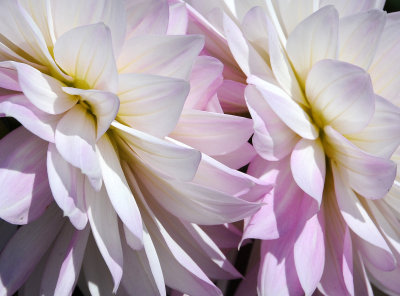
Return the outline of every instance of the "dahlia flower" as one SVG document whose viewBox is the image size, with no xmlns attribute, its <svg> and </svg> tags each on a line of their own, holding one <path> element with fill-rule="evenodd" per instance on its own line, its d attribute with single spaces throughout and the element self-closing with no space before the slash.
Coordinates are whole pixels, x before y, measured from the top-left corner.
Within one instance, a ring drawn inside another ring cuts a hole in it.
<svg viewBox="0 0 400 296">
<path fill-rule="evenodd" d="M 254 123 L 253 145 L 258 154 L 249 167 L 248 173 L 275 184 L 273 192 L 265 196 L 266 205 L 246 223 L 243 239 L 250 238 L 262 239 L 258 277 L 258 293 L 262 295 L 311 295 L 317 287 L 324 295 L 366 295 L 372 291 L 366 275 L 384 290 L 398 294 L 399 247 L 398 216 L 394 200 L 399 199 L 395 189 L 385 198 L 396 176 L 396 164 L 389 159 L 400 143 L 400 110 L 386 99 L 398 99 L 399 87 L 397 81 L 398 67 L 392 65 L 392 53 L 397 59 L 398 29 L 399 14 L 387 14 L 381 10 L 384 3 L 380 1 L 340 1 L 247 1 L 238 3 L 229 1 L 189 1 L 197 10 L 191 9 L 193 32 L 203 31 L 207 35 L 205 48 L 210 55 L 221 54 L 228 45 L 233 59 L 226 62 L 235 71 L 237 83 L 246 79 L 245 99 Z"/>
<path fill-rule="evenodd" d="M 169 20 L 169 4 L 163 1 L 60 1 L 1 0 L 0 18 L 0 113 L 15 118 L 23 125 L 10 133 L 0 141 L 0 182 L 3 189 L 0 195 L 0 217 L 10 223 L 22 225 L 2 249 L 0 256 L 0 293 L 9 295 L 21 288 L 21 293 L 71 294 L 80 274 L 79 285 L 83 291 L 95 295 L 117 293 L 165 294 L 165 285 L 190 295 L 221 295 L 220 291 L 208 277 L 230 277 L 239 275 L 213 241 L 197 224 L 208 225 L 228 223 L 242 219 L 259 209 L 258 200 L 270 187 L 250 176 L 237 172 L 214 159 L 186 145 L 197 146 L 175 130 L 175 140 L 168 137 L 180 120 L 181 132 L 185 127 L 185 120 L 180 119 L 187 95 L 197 86 L 190 70 L 203 45 L 203 39 L 198 36 L 171 36 L 175 27 Z M 226 141 L 235 141 L 230 149 L 216 149 L 215 155 L 224 155 L 244 146 L 251 132 L 249 119 L 238 138 L 232 132 Z M 204 117 L 226 122 L 215 128 L 215 136 L 222 134 L 231 123 L 246 121 L 225 115 L 206 113 Z M 206 84 L 197 87 L 204 94 L 211 85 Z"/>
</svg>

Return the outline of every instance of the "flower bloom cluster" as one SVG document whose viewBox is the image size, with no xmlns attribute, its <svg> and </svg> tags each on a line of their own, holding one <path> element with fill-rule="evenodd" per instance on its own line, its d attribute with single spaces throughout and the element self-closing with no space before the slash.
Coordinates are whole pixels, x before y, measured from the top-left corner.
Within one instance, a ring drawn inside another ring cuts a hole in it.
<svg viewBox="0 0 400 296">
<path fill-rule="evenodd" d="M 252 252 L 245 275 L 234 295 L 373 295 L 372 285 L 392 295 L 400 295 L 400 175 L 397 170 L 400 159 L 400 14 L 383 12 L 383 0 L 252 0 L 246 1 L 210 0 L 0 0 L 0 116 L 14 118 L 19 124 L 14 130 L 0 123 L 0 295 L 71 295 L 77 287 L 85 295 L 227 295 L 226 283 L 217 281 L 243 277 L 229 260 L 241 245 L 252 244 Z"/>
</svg>

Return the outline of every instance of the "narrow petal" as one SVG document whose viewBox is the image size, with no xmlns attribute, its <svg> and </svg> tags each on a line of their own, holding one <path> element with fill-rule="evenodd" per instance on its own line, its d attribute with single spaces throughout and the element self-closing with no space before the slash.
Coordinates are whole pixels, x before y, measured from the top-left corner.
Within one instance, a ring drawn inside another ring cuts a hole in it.
<svg viewBox="0 0 400 296">
<path fill-rule="evenodd" d="M 221 85 L 223 81 L 222 73 L 224 65 L 218 60 L 212 57 L 208 56 L 199 56 L 196 60 L 191 73 L 190 78 L 190 91 L 185 104 L 184 108 L 193 109 L 204 110 L 209 102 L 214 96 Z"/>
<path fill-rule="evenodd" d="M 46 211 L 39 219 L 20 228 L 10 240 L 0 254 L 0 293 L 4 295 L 12 295 L 21 287 L 42 257 L 51 245 L 65 221 L 57 206 L 53 204 Z"/>
<path fill-rule="evenodd" d="M 74 86 L 80 88 L 86 89 L 90 88 L 109 91 L 116 92 L 118 85 L 118 75 L 112 47 L 112 39 L 110 29 L 101 23 L 78 27 L 67 32 L 57 39 L 54 49 L 54 53 L 55 59 L 60 67 L 68 74 L 74 78 Z"/>
<path fill-rule="evenodd" d="M 188 24 L 189 20 L 188 11 L 187 11 L 185 3 L 175 3 L 169 5 L 169 19 L 167 33 L 169 35 L 184 35 L 187 31 Z"/>
<path fill-rule="evenodd" d="M 324 59 L 335 58 L 337 53 L 338 33 L 339 21 L 337 12 L 333 6 L 327 6 L 320 9 L 298 25 L 288 37 L 286 49 L 292 63 L 301 82 L 304 85 L 308 72 L 317 61 Z"/>
<path fill-rule="evenodd" d="M 71 295 L 77 282 L 85 252 L 87 242 L 90 231 L 89 226 L 82 230 L 77 230 L 68 223 L 66 223 L 60 232 L 55 242 L 51 251 L 42 277 L 40 293 L 44 295 Z"/>
<path fill-rule="evenodd" d="M 306 222 L 294 244 L 294 258 L 296 270 L 302 287 L 306 295 L 311 295 L 315 290 L 320 281 L 324 270 L 325 256 L 324 227 L 325 229 L 323 214 L 320 212 Z"/>
<path fill-rule="evenodd" d="M 120 108 L 118 112 L 118 120 L 136 129 L 161 138 L 167 136 L 175 127 L 181 114 L 186 98 L 189 92 L 189 83 L 183 80 L 154 75 L 129 73 L 131 74 L 121 74 L 119 77 L 119 98 L 121 102 Z"/>
<path fill-rule="evenodd" d="M 358 247 L 364 247 L 365 252 L 372 248 L 380 252 L 379 256 L 380 266 L 385 270 L 392 270 L 395 266 L 395 259 L 388 245 L 362 205 L 360 201 L 354 193 L 345 182 L 339 171 L 335 165 L 333 165 L 333 171 L 336 195 L 341 213 L 348 226 L 356 234 L 363 240 L 364 243 Z"/>
<path fill-rule="evenodd" d="M 300 136 L 307 139 L 312 140 L 316 139 L 318 136 L 318 128 L 313 124 L 309 115 L 289 96 L 279 87 L 275 85 L 262 80 L 257 77 L 253 76 L 248 81 L 249 84 L 254 84 L 263 97 L 269 105 L 270 107 L 283 122 L 291 129 Z"/>
<path fill-rule="evenodd" d="M 142 245 L 143 236 L 142 229 L 143 229 L 141 216 L 134 197 L 131 192 L 126 180 L 120 164 L 120 161 L 111 141 L 107 135 L 104 135 L 97 143 L 98 152 L 100 165 L 104 181 L 105 187 L 112 205 L 117 214 L 124 224 L 134 236 L 138 242 L 138 245 Z"/>
<path fill-rule="evenodd" d="M 371 75 L 371 78 L 373 82 L 375 92 L 379 95 L 389 100 L 396 105 L 400 105 L 400 95 L 398 87 L 400 80 L 400 44 L 399 40 L 400 34 L 399 26 L 400 22 L 400 13 L 391 13 L 387 15 L 387 20 L 386 25 L 381 35 L 379 45 L 376 51 L 374 59 L 371 66 L 368 71 Z"/>
<path fill-rule="evenodd" d="M 325 161 L 326 161 L 323 147 L 321 141 L 318 139 L 314 141 L 303 139 L 301 139 L 296 145 L 291 155 L 291 160 L 290 164 L 294 179 L 299 187 L 316 200 L 320 206 L 324 189 L 326 168 Z"/>
<path fill-rule="evenodd" d="M 126 22 L 126 11 L 124 1 L 118 0 L 112 1 L 100 0 L 91 0 L 87 1 L 75 0 L 58 0 L 51 2 L 52 13 L 53 17 L 55 35 L 58 40 L 64 33 L 78 27 L 103 22 L 110 30 L 112 37 L 113 50 L 117 54 L 120 50 L 125 39 L 126 30 L 125 26 Z"/>
<path fill-rule="evenodd" d="M 180 36 L 168 36 L 144 35 L 131 38 L 125 42 L 123 50 L 118 58 L 118 69 L 119 73 L 140 73 L 158 75 L 188 80 L 195 57 L 198 55 L 204 44 L 204 40 L 200 35 Z"/>
<path fill-rule="evenodd" d="M 347 136 L 349 140 L 365 151 L 374 155 L 389 159 L 400 144 L 400 108 L 392 104 L 380 96 L 375 96 L 375 111 L 370 122 L 369 122 L 368 126 L 361 131 Z"/>
<path fill-rule="evenodd" d="M 96 118 L 96 122 L 97 140 L 110 128 L 111 122 L 115 119 L 118 112 L 120 103 L 119 98 L 115 94 L 108 92 L 104 91 L 92 90 L 84 90 L 73 88 L 68 87 L 64 87 L 63 90 L 71 95 L 80 96 L 80 99 L 83 104 L 88 104 L 90 112 L 94 114 Z"/>
<path fill-rule="evenodd" d="M 132 154 L 135 159 L 138 155 L 142 162 L 143 161 L 164 176 L 176 178 L 180 180 L 192 180 L 197 170 L 197 168 L 201 158 L 200 152 L 190 148 L 184 147 L 159 138 L 154 137 L 150 135 L 114 122 L 113 125 L 121 138 L 128 143 L 128 145 L 124 144 L 127 150 L 128 155 Z"/>
<path fill-rule="evenodd" d="M 396 165 L 393 161 L 375 156 L 367 153 L 361 150 L 333 129 L 328 126 L 325 131 L 329 145 L 326 149 L 326 153 L 337 162 L 339 163 L 341 169 L 341 173 L 351 187 L 354 190 L 365 198 L 373 199 L 377 199 L 381 198 L 387 194 L 392 186 L 394 180 L 396 176 Z"/>
<path fill-rule="evenodd" d="M 100 252 L 112 276 L 114 283 L 113 292 L 115 293 L 121 281 L 123 270 L 123 255 L 118 226 L 118 218 L 116 213 L 103 186 L 100 192 L 94 191 L 92 187 L 85 181 L 85 194 L 87 205 L 88 217 L 93 235 Z"/>
<path fill-rule="evenodd" d="M 344 62 L 332 60 L 324 60 L 315 64 L 309 73 L 306 83 L 306 94 L 309 99 L 314 119 L 322 126 L 330 125 L 343 134 L 348 134 L 358 132 L 365 128 L 370 121 L 374 113 L 375 100 L 375 96 L 372 84 L 368 73 L 356 66 Z"/>
<path fill-rule="evenodd" d="M 271 80 L 273 76 L 270 68 L 268 65 L 252 46 L 247 41 L 240 30 L 230 17 L 225 14 L 223 16 L 223 26 L 230 50 L 236 61 L 239 65 L 241 69 L 247 77 L 252 75 L 256 75 L 262 78 L 267 80 Z"/>
<path fill-rule="evenodd" d="M 339 47 L 338 58 L 342 61 L 348 62 L 358 66 L 366 70 L 368 70 L 375 55 L 386 21 L 386 13 L 382 10 L 371 10 L 366 12 L 340 19 L 339 32 Z"/>
<path fill-rule="evenodd" d="M 64 216 L 68 216 L 72 224 L 78 229 L 82 230 L 86 225 L 88 220 L 84 203 L 84 175 L 77 169 L 64 160 L 57 150 L 54 144 L 50 143 L 47 152 L 47 169 L 50 186 L 54 199 L 58 205 L 64 212 Z"/>
<path fill-rule="evenodd" d="M 293 149 L 299 138 L 275 113 L 255 86 L 250 85 L 246 87 L 245 96 L 249 111 L 252 117 L 254 126 L 254 134 L 252 139 L 252 143 L 258 154 L 265 159 L 273 161 L 280 160 L 289 154 Z"/>
<path fill-rule="evenodd" d="M 231 152 L 238 148 L 248 141 L 253 131 L 252 126 L 252 121 L 246 118 L 224 114 L 215 113 L 195 110 L 187 110 L 183 112 L 175 129 L 169 136 L 209 155 L 218 155 Z"/>
<path fill-rule="evenodd" d="M 54 142 L 54 136 L 57 123 L 60 119 L 61 115 L 52 115 L 44 112 L 37 108 L 22 94 L 13 95 L 0 98 L 0 114 L 5 114 L 3 115 L 13 117 L 16 119 L 28 130 L 39 137 L 46 141 L 50 142 Z"/>
<path fill-rule="evenodd" d="M 374 294 L 372 290 L 371 284 L 369 279 L 368 278 L 364 263 L 362 259 L 360 254 L 354 250 L 353 251 L 353 261 L 354 271 L 353 276 L 354 274 L 354 295 L 360 295 L 373 296 Z"/>
<path fill-rule="evenodd" d="M 77 105 L 67 112 L 58 123 L 55 135 L 55 142 L 57 149 L 64 159 L 66 160 L 74 166 L 81 169 L 82 173 L 88 176 L 93 184 L 94 188 L 99 189 L 101 186 L 101 173 L 95 148 L 96 136 L 96 127 L 93 116 L 87 112 L 88 111 L 80 105 Z"/>
<path fill-rule="evenodd" d="M 10 223 L 17 224 L 26 224 L 40 217 L 52 200 L 46 169 L 46 151 L 48 143 L 35 136 L 22 127 L 21 127 L 6 135 L 0 142 L 0 185 L 2 189 L 0 193 L 0 217 Z"/>
<path fill-rule="evenodd" d="M 76 104 L 77 100 L 78 99 L 63 92 L 61 88 L 66 85 L 51 76 L 42 73 L 36 69 L 26 64 L 13 62 L 0 62 L 0 68 L 16 71 L 18 76 L 18 82 L 20 89 L 33 105 L 44 112 L 51 114 L 59 114 L 66 111 Z"/>
</svg>

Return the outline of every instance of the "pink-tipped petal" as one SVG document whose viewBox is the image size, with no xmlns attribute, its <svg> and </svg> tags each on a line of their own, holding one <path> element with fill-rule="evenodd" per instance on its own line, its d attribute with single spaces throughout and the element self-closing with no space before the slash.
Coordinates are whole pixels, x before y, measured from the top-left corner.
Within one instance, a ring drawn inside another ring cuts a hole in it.
<svg viewBox="0 0 400 296">
<path fill-rule="evenodd" d="M 290 165 L 294 179 L 299 187 L 316 200 L 320 206 L 321 204 L 325 180 L 326 166 L 325 162 L 326 160 L 322 142 L 318 139 L 313 141 L 304 139 L 301 139 L 296 145 L 291 155 L 291 160 Z"/>
<path fill-rule="evenodd" d="M 394 180 L 396 176 L 396 163 L 387 159 L 374 156 L 363 151 L 349 141 L 339 133 L 329 126 L 324 129 L 329 146 L 327 149 L 327 154 L 339 164 L 343 178 L 347 180 L 348 185 L 358 193 L 364 197 L 370 199 L 377 199 L 381 198 L 387 194 L 392 186 Z"/>
<path fill-rule="evenodd" d="M 0 254 L 0 293 L 3 295 L 13 295 L 22 285 L 51 245 L 65 221 L 62 217 L 62 215 L 57 206 L 53 204 L 46 211 L 39 219 L 25 226 L 21 227 L 9 241 Z"/>
<path fill-rule="evenodd" d="M 88 238 L 90 231 L 89 226 L 82 230 L 77 230 L 68 223 L 66 223 L 60 232 L 54 244 L 47 261 L 42 277 L 40 293 L 44 295 L 58 295 L 67 296 L 71 295 L 77 282 L 86 248 Z"/>
<path fill-rule="evenodd" d="M 188 80 L 195 57 L 198 55 L 204 44 L 204 40 L 202 36 L 197 35 L 177 36 L 143 35 L 128 39 L 125 43 L 123 50 L 118 58 L 118 67 L 119 73 L 140 73 L 166 76 L 174 78 L 178 78 Z"/>
<path fill-rule="evenodd" d="M 87 206 L 88 218 L 94 238 L 101 254 L 112 276 L 114 285 L 113 288 L 113 292 L 116 292 L 120 284 L 123 272 L 123 255 L 118 226 L 118 217 L 111 203 L 104 187 L 98 192 L 94 191 L 87 181 L 85 183 L 85 195 Z"/>
<path fill-rule="evenodd" d="M 112 39 L 110 29 L 102 23 L 84 26 L 75 28 L 67 32 L 57 39 L 54 49 L 54 57 L 60 67 L 68 74 L 74 78 L 74 86 L 80 88 L 86 89 L 91 88 L 113 92 L 117 91 L 118 85 L 118 75 L 112 45 Z"/>
<path fill-rule="evenodd" d="M 189 83 L 183 80 L 154 75 L 130 73 L 132 74 L 123 74 L 119 76 L 119 98 L 121 103 L 118 113 L 118 120 L 133 128 L 161 138 L 167 136 L 175 128 L 180 116 L 187 96 L 189 92 Z"/>
<path fill-rule="evenodd" d="M 2 189 L 0 192 L 0 217 L 10 223 L 17 224 L 26 224 L 38 218 L 52 201 L 52 197 L 48 181 L 46 166 L 46 152 L 47 142 L 46 142 L 35 136 L 22 127 L 21 127 L 6 135 L 0 142 L 0 185 Z"/>
<path fill-rule="evenodd" d="M 323 214 L 320 212 L 307 221 L 296 240 L 294 244 L 294 258 L 296 270 L 302 287 L 306 295 L 311 295 L 315 290 L 321 279 L 324 269 L 325 260 L 324 223 L 324 219 Z"/>
<path fill-rule="evenodd" d="M 330 125 L 343 134 L 349 134 L 361 131 L 370 121 L 374 113 L 375 97 L 370 77 L 362 68 L 344 62 L 333 60 L 322 60 L 314 65 L 309 73 L 306 83 L 306 93 L 311 105 L 312 111 L 315 120 L 322 126 Z"/>
<path fill-rule="evenodd" d="M 17 95 L 6 96 L 0 98 L 0 114 L 5 114 L 3 115 L 13 117 L 16 119 L 27 129 L 39 137 L 46 141 L 50 142 L 54 142 L 54 137 L 56 126 L 62 115 L 52 115 L 42 111 L 34 106 L 23 94 L 19 94 Z"/>
<path fill-rule="evenodd" d="M 286 48 L 288 55 L 296 72 L 300 79 L 300 82 L 304 85 L 307 75 L 313 64 L 322 59 L 336 58 L 337 51 L 339 19 L 337 10 L 332 6 L 327 6 L 320 9 L 304 20 L 295 28 L 288 38 Z"/>
<path fill-rule="evenodd" d="M 339 30 L 339 45 L 338 58 L 342 61 L 348 62 L 363 68 L 367 71 L 375 55 L 377 47 L 379 46 L 380 41 L 386 20 L 386 14 L 383 10 L 379 10 L 372 10 L 340 19 Z"/>
<path fill-rule="evenodd" d="M 217 155 L 231 152 L 238 148 L 248 141 L 253 131 L 252 126 L 253 125 L 252 121 L 246 118 L 224 114 L 215 113 L 196 110 L 184 110 L 175 129 L 169 136 L 209 155 Z"/>
<path fill-rule="evenodd" d="M 119 217 L 135 238 L 137 242 L 136 244 L 140 249 L 143 244 L 142 221 L 140 213 L 134 197 L 125 178 L 124 173 L 121 168 L 120 161 L 112 143 L 107 135 L 104 135 L 97 143 L 98 152 L 100 165 L 104 181 L 105 188 L 107 192 L 112 205 Z"/>
<path fill-rule="evenodd" d="M 65 216 L 68 216 L 72 224 L 78 229 L 82 230 L 86 225 L 88 220 L 84 203 L 84 175 L 77 169 L 64 160 L 57 150 L 54 144 L 50 143 L 47 152 L 47 169 L 50 186 L 54 199 L 58 205 L 63 211 Z"/>
<path fill-rule="evenodd" d="M 197 170 L 197 168 L 201 158 L 201 154 L 196 150 L 178 145 L 162 139 L 157 138 L 143 132 L 125 126 L 114 121 L 113 125 L 121 138 L 129 144 L 124 146 L 129 150 L 127 152 L 135 158 L 139 157 L 143 161 L 162 175 L 188 181 L 192 180 Z"/>
<path fill-rule="evenodd" d="M 74 107 L 65 114 L 58 123 L 55 134 L 55 144 L 59 152 L 64 159 L 74 166 L 81 169 L 82 173 L 88 176 L 95 189 L 99 190 L 101 186 L 101 173 L 95 148 L 96 136 L 96 126 L 94 117 L 83 107 L 79 104 Z"/>
</svg>

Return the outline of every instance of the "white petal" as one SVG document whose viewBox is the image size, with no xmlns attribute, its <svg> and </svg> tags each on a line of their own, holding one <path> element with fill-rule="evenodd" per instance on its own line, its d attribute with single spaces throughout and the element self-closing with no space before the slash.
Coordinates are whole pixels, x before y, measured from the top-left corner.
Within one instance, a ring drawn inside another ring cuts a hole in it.
<svg viewBox="0 0 400 296">
<path fill-rule="evenodd" d="M 58 150 L 62 157 L 74 166 L 81 169 L 82 173 L 89 177 L 94 187 L 98 190 L 101 186 L 101 174 L 95 148 L 96 136 L 96 128 L 94 118 L 80 105 L 76 105 L 64 115 L 57 125 L 55 136 L 55 143 Z"/>
<path fill-rule="evenodd" d="M 17 224 L 26 224 L 36 219 L 41 216 L 51 202 L 52 198 L 46 170 L 46 158 L 47 142 L 44 141 L 30 133 L 21 126 L 0 140 L 0 184 L 1 188 L 0 195 L 0 217 L 10 223 Z"/>
<path fill-rule="evenodd" d="M 105 135 L 97 142 L 97 149 L 99 157 L 99 160 L 104 182 L 109 198 L 114 209 L 124 224 L 134 236 L 138 242 L 138 244 L 142 244 L 143 237 L 142 230 L 143 227 L 140 213 L 134 197 L 131 192 L 126 180 L 120 164 L 120 161 L 111 141 L 107 135 Z"/>
<path fill-rule="evenodd" d="M 128 150 L 126 151 L 129 155 L 133 153 L 134 158 L 138 157 L 148 165 L 154 169 L 160 174 L 169 178 L 176 178 L 180 180 L 192 180 L 196 172 L 201 156 L 200 152 L 193 149 L 184 147 L 180 145 L 174 144 L 168 141 L 154 137 L 150 135 L 114 122 L 113 125 L 116 129 L 115 130 L 124 141 L 125 144 L 123 146 L 127 147 L 125 140 L 128 144 Z"/>
<path fill-rule="evenodd" d="M 118 85 L 118 77 L 116 65 L 114 57 L 110 29 L 101 23 L 84 26 L 73 29 L 67 32 L 57 39 L 54 49 L 54 57 L 60 67 L 68 74 L 74 78 L 74 87 L 86 89 L 91 88 L 113 92 L 116 92 Z"/>
<path fill-rule="evenodd" d="M 81 102 L 88 105 L 90 112 L 94 114 L 96 118 L 96 122 L 97 140 L 106 132 L 115 118 L 118 112 L 120 103 L 119 99 L 115 94 L 108 92 L 104 91 L 92 90 L 84 90 L 73 88 L 68 87 L 64 87 L 63 90 L 71 95 L 80 96 Z"/>
<path fill-rule="evenodd" d="M 188 25 L 189 20 L 188 11 L 187 11 L 185 3 L 175 3 L 169 5 L 169 20 L 167 34 L 170 35 L 183 35 L 186 33 Z"/>
<path fill-rule="evenodd" d="M 141 73 L 165 76 L 188 80 L 195 57 L 198 55 L 204 44 L 204 40 L 202 36 L 197 35 L 179 36 L 168 36 L 145 35 L 133 37 L 126 41 L 123 50 L 118 58 L 118 69 L 119 73 Z"/>
<path fill-rule="evenodd" d="M 338 12 L 331 6 L 326 7 L 322 8 L 300 23 L 289 36 L 286 48 L 288 54 L 296 72 L 300 79 L 300 82 L 304 85 L 307 75 L 313 64 L 322 59 L 331 58 L 336 58 L 338 35 Z"/>
<path fill-rule="evenodd" d="M 381 36 L 385 25 L 386 17 L 386 13 L 381 10 L 372 10 L 359 14 L 340 19 L 339 30 L 339 45 L 338 58 L 342 61 L 348 62 L 368 70 L 369 67 L 375 55 L 377 47 L 379 46 Z"/>
<path fill-rule="evenodd" d="M 88 216 L 92 232 L 100 252 L 105 261 L 112 276 L 114 283 L 113 293 L 115 293 L 121 281 L 123 270 L 123 255 L 118 226 L 118 218 L 116 213 L 103 186 L 99 192 L 94 191 L 87 181 L 85 183 L 85 194 L 87 205 Z"/>
<path fill-rule="evenodd" d="M 121 103 L 118 113 L 118 119 L 133 128 L 150 134 L 159 137 L 166 137 L 175 127 L 181 114 L 186 98 L 189 92 L 189 83 L 183 80 L 154 75 L 130 73 L 132 74 L 121 74 L 119 77 L 119 90 L 118 92 Z"/>
<path fill-rule="evenodd" d="M 88 220 L 84 204 L 84 175 L 76 168 L 71 165 L 63 159 L 57 150 L 54 144 L 50 143 L 47 152 L 47 169 L 50 186 L 55 200 L 58 205 L 64 212 L 64 216 L 68 216 L 72 224 L 78 229 L 82 229 L 85 227 Z"/>
<path fill-rule="evenodd" d="M 383 9 L 385 2 L 384 0 L 321 0 L 320 7 L 327 5 L 335 5 L 335 7 L 338 11 L 340 16 L 342 17 L 358 13 L 359 12 L 367 11 L 372 9 L 377 8 L 381 10 Z"/>
<path fill-rule="evenodd" d="M 317 201 L 320 206 L 324 189 L 326 167 L 325 166 L 325 155 L 322 143 L 319 139 L 314 141 L 303 139 L 301 139 L 296 145 L 291 155 L 291 160 L 290 164 L 294 179 L 300 188 L 303 190 Z"/>
</svg>

